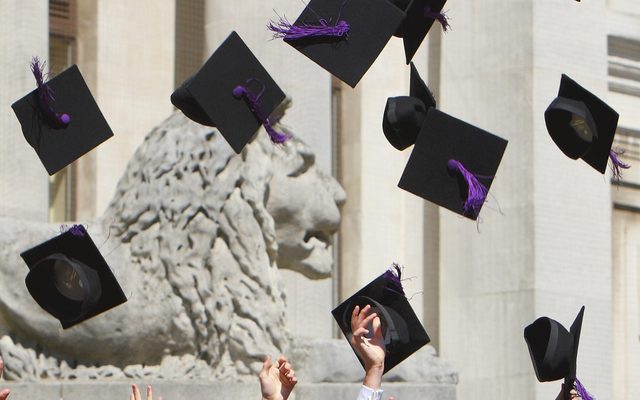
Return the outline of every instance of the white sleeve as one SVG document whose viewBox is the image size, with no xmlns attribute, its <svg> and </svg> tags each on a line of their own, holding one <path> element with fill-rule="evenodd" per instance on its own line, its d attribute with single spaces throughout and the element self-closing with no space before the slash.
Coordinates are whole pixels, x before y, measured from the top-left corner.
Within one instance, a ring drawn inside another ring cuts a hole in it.
<svg viewBox="0 0 640 400">
<path fill-rule="evenodd" d="M 357 400 L 381 400 L 382 398 L 383 391 L 382 389 L 376 390 L 374 390 L 366 386 L 362 385 L 358 395 Z"/>
</svg>

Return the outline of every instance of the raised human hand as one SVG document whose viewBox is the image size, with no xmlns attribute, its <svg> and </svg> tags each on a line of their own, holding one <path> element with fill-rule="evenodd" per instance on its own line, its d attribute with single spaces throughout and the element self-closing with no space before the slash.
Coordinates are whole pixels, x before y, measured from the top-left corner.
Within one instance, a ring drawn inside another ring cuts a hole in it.
<svg viewBox="0 0 640 400">
<path fill-rule="evenodd" d="M 564 384 L 562 384 L 562 387 L 560 392 L 556 398 L 555 400 L 572 400 L 581 399 L 576 390 L 572 388 L 568 394 L 566 393 Z"/>
<path fill-rule="evenodd" d="M 297 383 L 297 379 L 291 365 L 285 357 L 280 355 L 275 366 L 270 357 L 266 356 L 259 378 L 263 400 L 287 400 L 290 394 Z"/>
<path fill-rule="evenodd" d="M 10 390 L 6 388 L 5 388 L 1 390 L 0 391 L 0 400 L 6 400 L 10 393 Z M 4 364 L 2 358 L 0 358 L 0 378 L 1 378 L 3 374 Z"/>
<path fill-rule="evenodd" d="M 130 400 L 142 400 L 141 398 L 141 394 L 137 385 L 133 383 L 132 387 L 132 391 L 130 395 Z M 153 400 L 153 391 L 152 387 L 148 384 L 146 391 L 146 400 Z M 158 397 L 158 400 L 162 400 L 162 397 Z"/>
<path fill-rule="evenodd" d="M 363 361 L 365 368 L 365 377 L 363 381 L 363 385 L 371 389 L 376 390 L 380 389 L 381 385 L 382 376 L 384 372 L 384 362 L 386 351 L 382 332 L 380 319 L 376 313 L 369 313 L 371 310 L 371 305 L 367 305 L 361 309 L 357 305 L 353 311 L 351 321 L 351 327 L 352 335 L 350 340 L 353 347 Z M 370 332 L 369 327 L 370 326 L 373 332 Z"/>
<path fill-rule="evenodd" d="M 367 305 L 361 309 L 357 305 L 353 311 L 351 321 L 351 329 L 352 333 L 351 340 L 352 345 L 365 364 L 365 370 L 369 370 L 373 368 L 380 368 L 384 369 L 385 349 L 384 339 L 382 335 L 380 319 L 376 313 L 370 313 L 371 309 L 371 305 Z M 372 332 L 368 329 L 371 323 Z"/>
</svg>

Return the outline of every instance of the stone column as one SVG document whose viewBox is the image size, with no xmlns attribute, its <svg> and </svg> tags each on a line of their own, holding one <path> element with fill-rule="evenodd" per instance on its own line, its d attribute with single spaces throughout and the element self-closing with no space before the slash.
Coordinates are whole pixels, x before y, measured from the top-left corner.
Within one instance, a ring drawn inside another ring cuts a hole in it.
<svg viewBox="0 0 640 400">
<path fill-rule="evenodd" d="M 48 217 L 48 176 L 35 152 L 25 140 L 18 121 L 10 105 L 37 87 L 29 66 L 32 57 L 37 56 L 44 60 L 48 58 L 48 39 L 49 35 L 48 0 L 38 0 L 27 2 L 16 0 L 8 0 L 0 2 L 0 40 L 4 55 L 0 60 L 0 76 L 4 77 L 2 90 L 0 90 L 0 102 L 4 107 L 0 117 L 0 136 L 2 144 L 0 148 L 0 215 L 33 220 L 46 221 Z"/>
<path fill-rule="evenodd" d="M 419 292 L 423 291 L 424 251 L 423 219 L 424 211 L 424 200 L 396 187 L 409 157 L 411 149 L 400 152 L 390 145 L 382 131 L 382 119 L 387 97 L 408 95 L 410 70 L 404 63 L 404 53 L 401 40 L 393 37 L 380 56 L 354 90 L 344 85 L 343 126 L 340 145 L 342 168 L 341 181 L 347 193 L 347 202 L 343 210 L 343 223 L 341 231 L 342 249 L 342 272 L 341 299 L 346 298 L 380 274 L 393 262 L 397 262 L 405 267 L 403 277 L 412 278 L 403 282 L 408 297 L 415 295 L 411 301 L 411 305 L 418 316 L 422 316 L 425 296 Z M 424 80 L 428 81 L 426 63 L 426 43 L 414 59 Z"/>
<path fill-rule="evenodd" d="M 482 212 L 480 226 L 441 210 L 441 355 L 460 369 L 459 397 L 472 400 L 516 397 L 524 399 L 552 399 L 559 392 L 560 384 L 537 384 L 523 335 L 523 328 L 539 316 L 547 315 L 569 326 L 582 305 L 586 305 L 578 363 L 578 376 L 597 397 L 612 398 L 611 353 L 611 204 L 608 181 L 584 163 L 566 158 L 554 144 L 546 131 L 543 114 L 546 107 L 556 95 L 561 73 L 565 72 L 597 94 L 606 97 L 606 13 L 604 0 L 589 3 L 522 0 L 506 2 L 492 0 L 450 10 L 454 30 L 443 37 L 441 110 L 510 140 L 501 166 L 497 173 L 489 203 Z"/>
<path fill-rule="evenodd" d="M 328 73 L 281 40 L 275 40 L 266 28 L 267 21 L 277 18 L 276 12 L 294 21 L 305 6 L 302 2 L 278 0 L 267 2 L 234 2 L 232 6 L 226 1 L 206 1 L 205 6 L 206 60 L 233 30 L 237 32 L 286 94 L 292 98 L 293 102 L 283 121 L 296 135 L 307 143 L 316 155 L 316 161 L 319 168 L 328 174 L 332 173 L 331 79 Z M 281 270 L 284 277 L 288 299 L 288 312 L 287 319 L 291 333 L 324 338 L 333 337 L 334 325 L 330 312 L 333 305 L 332 279 L 311 281 L 297 273 L 285 270 Z M 265 134 L 263 130 L 257 134 Z"/>
<path fill-rule="evenodd" d="M 175 0 L 142 0 L 133 2 L 125 0 L 98 1 L 96 10 L 88 9 L 89 14 L 94 13 L 96 38 L 95 65 L 86 65 L 90 76 L 94 77 L 92 91 L 98 104 L 114 132 L 115 136 L 95 149 L 96 191 L 96 214 L 101 214 L 112 197 L 117 183 L 125 169 L 127 163 L 146 134 L 157 124 L 169 116 L 173 109 L 170 99 L 174 86 L 174 48 Z M 91 33 L 85 29 L 84 34 Z"/>
</svg>

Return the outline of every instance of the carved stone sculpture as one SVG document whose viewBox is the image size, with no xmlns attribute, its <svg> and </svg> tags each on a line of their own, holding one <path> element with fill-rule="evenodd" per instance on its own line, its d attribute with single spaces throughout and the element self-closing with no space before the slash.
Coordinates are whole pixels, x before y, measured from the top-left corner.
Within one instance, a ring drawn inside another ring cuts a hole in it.
<svg viewBox="0 0 640 400">
<path fill-rule="evenodd" d="M 5 361 L 7 378 L 21 380 L 50 378 L 75 379 L 139 377 L 152 378 L 225 378 L 257 373 L 263 354 L 279 354 L 288 351 L 290 339 L 285 327 L 285 298 L 277 268 L 290 268 L 312 279 L 330 277 L 331 265 L 330 239 L 340 223 L 339 206 L 346 196 L 335 180 L 316 169 L 314 155 L 302 142 L 294 138 L 284 145 L 274 146 L 262 132 L 237 156 L 216 130 L 193 123 L 180 113 L 176 113 L 150 132 L 129 163 L 113 199 L 102 217 L 85 225 L 128 296 L 128 302 L 64 332 L 57 321 L 40 309 L 29 295 L 23 283 L 27 270 L 18 253 L 55 235 L 60 225 L 40 224 L 0 218 L 0 353 Z"/>
</svg>

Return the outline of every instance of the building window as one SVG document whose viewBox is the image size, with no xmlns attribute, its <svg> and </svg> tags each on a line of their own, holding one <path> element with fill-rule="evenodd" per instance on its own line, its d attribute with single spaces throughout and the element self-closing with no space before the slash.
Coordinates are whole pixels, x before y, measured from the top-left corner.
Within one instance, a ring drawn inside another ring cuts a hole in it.
<svg viewBox="0 0 640 400">
<path fill-rule="evenodd" d="M 204 0 L 182 0 L 176 2 L 175 39 L 175 69 L 174 86 L 178 87 L 189 77 L 195 73 L 201 66 L 204 59 L 209 56 L 205 54 L 204 37 L 204 21 L 205 7 Z"/>
</svg>

